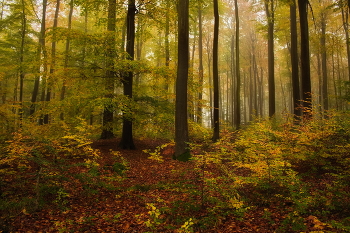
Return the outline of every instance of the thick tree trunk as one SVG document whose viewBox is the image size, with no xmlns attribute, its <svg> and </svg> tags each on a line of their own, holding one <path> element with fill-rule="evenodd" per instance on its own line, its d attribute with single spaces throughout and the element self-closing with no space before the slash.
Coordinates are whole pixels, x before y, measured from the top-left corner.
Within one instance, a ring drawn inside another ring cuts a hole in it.
<svg viewBox="0 0 350 233">
<path fill-rule="evenodd" d="M 130 60 L 134 60 L 134 53 L 135 31 L 135 17 L 136 9 L 135 0 L 129 0 L 128 4 L 127 23 L 127 38 L 126 51 L 128 55 Z M 132 120 L 130 117 L 131 113 L 123 113 L 123 123 L 122 138 L 119 147 L 123 149 L 136 149 L 133 141 L 133 129 Z M 131 99 L 132 99 L 133 95 L 133 72 L 128 72 L 127 76 L 125 76 L 123 81 L 124 91 L 124 95 Z"/>
<path fill-rule="evenodd" d="M 174 157 L 177 158 L 182 155 L 189 151 L 188 146 L 188 129 L 187 106 L 187 91 L 189 60 L 189 0 L 179 0 L 178 7 L 178 66 L 177 71 L 176 90 L 175 113 L 175 153 Z"/>
</svg>

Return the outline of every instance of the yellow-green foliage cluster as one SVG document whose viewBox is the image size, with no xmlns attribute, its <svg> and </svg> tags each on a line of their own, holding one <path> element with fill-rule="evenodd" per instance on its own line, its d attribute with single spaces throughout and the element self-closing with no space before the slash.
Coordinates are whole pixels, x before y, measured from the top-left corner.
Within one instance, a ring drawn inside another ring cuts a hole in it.
<svg viewBox="0 0 350 233">
<path fill-rule="evenodd" d="M 320 117 L 316 116 L 312 119 L 305 120 L 298 123 L 286 120 L 279 122 L 275 120 L 263 120 L 259 119 L 246 126 L 242 130 L 234 132 L 225 132 L 219 142 L 215 143 L 209 152 L 205 153 L 205 160 L 220 167 L 227 181 L 221 192 L 230 192 L 243 198 L 243 205 L 260 205 L 267 206 L 273 203 L 290 203 L 299 214 L 303 214 L 318 210 L 318 204 L 324 196 L 323 191 L 315 191 L 311 192 L 306 190 L 316 190 L 303 179 L 320 179 L 324 174 L 333 178 L 332 184 L 337 187 L 328 187 L 326 195 L 330 201 L 327 210 L 346 214 L 349 209 L 344 210 L 339 203 L 346 203 L 350 196 L 346 193 L 348 182 L 350 178 L 349 174 L 350 166 L 350 114 L 329 112 L 327 116 Z M 333 193 L 334 189 L 338 192 Z"/>
<path fill-rule="evenodd" d="M 91 147 L 92 141 L 88 138 L 89 134 L 86 124 L 83 123 L 71 130 L 66 124 L 32 125 L 32 127 L 25 127 L 26 130 L 20 130 L 12 134 L 12 139 L 6 142 L 5 150 L 1 156 L 0 165 L 5 169 L 0 169 L 0 174 L 13 173 L 19 169 L 28 169 L 42 167 L 46 167 L 51 163 L 55 163 L 61 159 L 82 159 L 87 165 L 92 164 L 96 165 L 96 161 L 99 156 L 99 152 Z"/>
</svg>

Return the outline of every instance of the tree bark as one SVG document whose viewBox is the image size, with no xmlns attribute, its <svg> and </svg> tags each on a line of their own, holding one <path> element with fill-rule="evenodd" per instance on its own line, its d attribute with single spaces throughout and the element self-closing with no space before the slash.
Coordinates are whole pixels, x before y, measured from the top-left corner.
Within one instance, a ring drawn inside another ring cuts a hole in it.
<svg viewBox="0 0 350 233">
<path fill-rule="evenodd" d="M 272 117 L 274 116 L 276 112 L 275 95 L 275 75 L 274 48 L 274 0 L 267 0 L 265 4 L 265 9 L 267 17 L 268 25 L 268 78 L 269 100 L 269 116 Z"/>
<path fill-rule="evenodd" d="M 51 80 L 53 75 L 55 71 L 56 61 L 56 49 L 55 32 L 54 33 L 53 40 L 51 44 L 51 61 L 49 73 L 50 74 L 49 79 L 47 82 L 47 90 L 45 100 L 45 102 L 50 102 L 51 100 Z M 57 0 L 56 2 L 56 6 L 53 24 L 53 31 L 55 31 L 57 27 L 58 25 L 58 19 L 60 7 L 60 0 Z M 49 114 L 45 114 L 44 116 L 43 123 L 44 124 L 49 124 Z"/>
<path fill-rule="evenodd" d="M 66 74 L 67 72 L 68 67 L 70 52 L 70 40 L 68 37 L 66 40 L 65 54 L 64 63 L 64 67 Z M 71 30 L 72 22 L 72 18 L 74 6 L 74 0 L 71 0 L 69 4 L 70 6 L 68 18 L 68 30 Z M 61 93 L 60 100 L 63 101 L 65 97 L 66 92 L 66 88 L 67 84 L 65 83 L 67 82 L 65 76 L 63 79 L 63 83 Z M 60 119 L 63 120 L 64 120 L 64 115 L 63 111 L 60 115 Z"/>
<path fill-rule="evenodd" d="M 322 14 L 321 19 L 321 36 L 320 41 L 321 47 L 322 67 L 322 102 L 323 110 L 328 110 L 328 81 L 327 60 L 326 41 L 326 25 L 325 16 L 326 15 Z"/>
<path fill-rule="evenodd" d="M 39 92 L 40 82 L 40 70 L 42 51 L 44 55 L 44 62 L 46 58 L 45 53 L 46 55 L 45 48 L 45 42 L 46 22 L 46 14 L 47 0 L 43 0 L 42 5 L 42 15 L 41 26 L 40 30 L 38 47 L 37 52 L 37 61 L 39 64 L 37 68 L 38 75 L 35 76 L 34 85 L 34 86 L 31 99 L 30 113 L 28 114 L 33 115 L 35 112 L 35 104 L 37 101 L 38 96 Z M 46 64 L 44 64 L 44 68 L 46 71 Z"/>
<path fill-rule="evenodd" d="M 214 0 L 214 28 L 213 49 L 213 76 L 214 108 L 214 114 L 213 135 L 212 139 L 214 142 L 218 140 L 220 136 L 219 135 L 220 130 L 219 107 L 219 84 L 218 63 L 218 47 L 219 25 L 219 19 L 218 4 L 218 0 Z"/>
<path fill-rule="evenodd" d="M 21 36 L 20 55 L 20 69 L 19 71 L 20 81 L 19 100 L 20 104 L 19 115 L 20 127 L 22 126 L 23 114 L 24 111 L 23 106 L 23 97 L 24 79 L 25 75 L 24 66 L 24 53 L 25 39 L 27 31 L 27 22 L 25 8 L 25 4 L 24 0 L 22 0 L 22 21 Z"/>
<path fill-rule="evenodd" d="M 308 16 L 308 0 L 298 0 L 299 9 L 300 25 L 300 39 L 301 59 L 300 57 L 301 65 L 301 79 L 302 91 L 301 96 L 302 94 L 303 108 L 303 112 L 305 116 L 310 116 L 312 108 L 311 82 L 310 67 L 310 54 L 309 39 Z"/>
<path fill-rule="evenodd" d="M 188 143 L 188 133 L 187 102 L 187 91 L 189 60 L 189 0 L 179 0 L 178 5 L 178 64 L 177 71 L 176 90 L 175 113 L 175 159 L 189 151 L 187 143 Z"/>
<path fill-rule="evenodd" d="M 235 15 L 236 29 L 235 34 L 236 32 L 235 40 L 236 38 L 236 51 L 235 55 L 236 57 L 235 61 L 236 63 L 235 67 L 236 75 L 236 86 L 235 95 L 234 116 L 234 125 L 236 129 L 240 129 L 241 119 L 241 105 L 240 100 L 241 90 L 240 92 L 241 86 L 240 63 L 240 57 L 239 59 L 240 51 L 240 47 L 239 43 L 240 37 L 239 27 L 240 27 L 239 19 L 238 4 L 237 0 L 235 0 Z"/>
<path fill-rule="evenodd" d="M 203 37 L 202 8 L 201 3 L 199 3 L 198 11 L 199 29 L 198 27 L 199 32 L 198 39 L 198 47 L 199 65 L 198 69 L 199 77 L 199 90 L 198 94 L 197 115 L 197 123 L 202 123 L 203 115 L 202 103 L 203 97 L 203 91 L 204 77 L 203 58 Z"/>
<path fill-rule="evenodd" d="M 127 21 L 127 38 L 126 51 L 130 60 L 134 60 L 134 53 L 135 31 L 135 17 L 136 9 L 135 0 L 129 0 L 128 4 Z M 122 138 L 119 147 L 123 149 L 136 149 L 133 141 L 133 129 L 132 120 L 130 116 L 132 114 L 128 113 L 127 114 L 123 113 L 123 123 Z M 133 72 L 128 72 L 128 74 L 123 78 L 124 95 L 131 99 L 132 99 L 133 95 Z M 127 108 L 130 110 L 132 108 Z"/>
<path fill-rule="evenodd" d="M 349 26 L 348 22 L 349 20 L 349 13 L 346 9 L 345 11 L 343 6 L 341 6 L 342 15 L 343 27 L 345 33 L 346 43 L 347 58 L 348 72 L 348 81 L 350 81 L 350 47 Z"/>
<path fill-rule="evenodd" d="M 299 70 L 298 61 L 299 61 L 298 52 L 298 44 L 297 46 L 298 40 L 297 27 L 296 4 L 295 0 L 293 0 L 293 3 L 291 3 L 290 8 L 290 19 L 291 35 L 290 33 L 291 39 L 291 65 L 292 85 L 293 93 L 292 91 L 293 98 L 292 96 L 293 102 L 293 111 L 296 121 L 302 115 L 300 99 L 301 99 L 300 92 Z"/>
<path fill-rule="evenodd" d="M 106 97 L 108 101 L 113 99 L 114 87 L 114 79 L 115 75 L 114 68 L 115 48 L 116 42 L 115 43 L 116 19 L 116 0 L 109 0 L 108 9 L 108 21 L 107 26 L 108 36 L 106 52 L 106 60 L 105 85 L 105 89 L 107 93 L 105 97 Z M 114 138 L 113 125 L 113 105 L 108 102 L 105 106 L 103 113 L 103 126 L 101 135 L 100 139 L 107 139 Z"/>
</svg>

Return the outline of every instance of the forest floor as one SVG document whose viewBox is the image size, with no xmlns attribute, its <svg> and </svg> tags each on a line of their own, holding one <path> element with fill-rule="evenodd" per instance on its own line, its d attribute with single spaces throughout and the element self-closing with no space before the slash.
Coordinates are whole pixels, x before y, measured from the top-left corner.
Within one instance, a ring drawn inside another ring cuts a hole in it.
<svg viewBox="0 0 350 233">
<path fill-rule="evenodd" d="M 150 155 L 143 150 L 153 150 L 167 142 L 159 140 L 135 140 L 136 150 L 121 150 L 117 149 L 118 139 L 111 140 L 100 140 L 93 143 L 93 148 L 100 150 L 99 169 L 94 177 L 85 169 L 76 167 L 72 170 L 67 170 L 67 179 L 61 182 L 63 189 L 59 189 L 53 200 L 36 211 L 23 210 L 11 219 L 9 231 L 14 232 L 165 232 L 289 232 L 289 230 L 280 230 L 284 220 L 287 218 L 286 211 L 289 207 L 280 203 L 268 206 L 252 207 L 240 215 L 215 211 L 215 205 L 204 200 L 204 195 L 208 200 L 215 192 L 207 192 L 201 181 L 195 161 L 183 162 L 172 159 L 173 148 L 167 147 L 162 150 L 163 162 L 159 162 L 148 158 Z M 115 157 L 111 150 L 120 152 L 121 156 L 127 161 L 128 166 L 123 179 L 113 179 L 113 171 L 109 169 L 115 162 Z M 320 222 L 315 216 L 304 216 L 304 223 L 307 228 L 307 232 L 333 232 Z M 204 168 L 214 177 L 220 175 L 220 170 L 212 164 Z M 90 185 L 84 185 L 74 174 L 82 174 L 92 178 L 86 182 Z M 217 217 L 214 213 L 220 213 Z M 113 185 L 108 187 L 107 183 Z M 246 171 L 236 171 L 244 173 Z"/>
</svg>

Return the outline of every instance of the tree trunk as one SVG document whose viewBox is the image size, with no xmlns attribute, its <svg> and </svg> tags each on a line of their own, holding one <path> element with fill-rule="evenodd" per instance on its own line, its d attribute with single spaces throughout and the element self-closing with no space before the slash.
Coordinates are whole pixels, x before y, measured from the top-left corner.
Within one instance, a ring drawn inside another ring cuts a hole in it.
<svg viewBox="0 0 350 233">
<path fill-rule="evenodd" d="M 202 6 L 199 2 L 198 16 L 199 24 L 198 47 L 199 65 L 198 69 L 199 77 L 199 90 L 198 94 L 197 115 L 197 121 L 198 123 L 202 123 L 203 113 L 202 105 L 203 97 L 203 91 L 204 77 L 203 58 L 203 34 L 202 15 Z"/>
<path fill-rule="evenodd" d="M 320 42 L 321 46 L 322 66 L 322 102 L 323 110 L 328 110 L 328 83 L 327 64 L 327 60 L 326 41 L 326 25 L 325 16 L 326 15 L 322 14 L 321 19 L 321 35 Z"/>
<path fill-rule="evenodd" d="M 274 116 L 276 112 L 275 95 L 275 71 L 274 66 L 275 68 L 274 55 L 274 0 L 268 0 L 265 4 L 265 9 L 267 17 L 268 23 L 268 73 L 269 105 L 269 116 L 272 117 Z"/>
<path fill-rule="evenodd" d="M 214 0 L 214 29 L 213 50 L 213 75 L 214 107 L 214 116 L 213 121 L 214 119 L 213 137 L 212 139 L 215 143 L 219 138 L 220 127 L 219 110 L 219 84 L 218 63 L 218 47 L 219 25 L 219 19 L 218 4 L 218 0 Z"/>
<path fill-rule="evenodd" d="M 134 60 L 134 53 L 135 31 L 135 17 L 136 9 L 135 0 L 129 0 L 128 4 L 127 21 L 127 38 L 126 51 L 130 60 Z M 132 121 L 131 116 L 130 118 L 131 113 L 123 113 L 123 123 L 122 138 L 119 147 L 123 149 L 136 149 L 133 141 L 133 134 Z M 124 91 L 124 95 L 130 99 L 132 99 L 133 91 L 133 72 L 128 72 L 127 76 L 124 77 L 123 82 Z M 128 108 L 129 110 L 132 108 Z"/>
<path fill-rule="evenodd" d="M 240 51 L 239 40 L 240 36 L 239 31 L 240 23 L 239 25 L 238 5 L 237 0 L 235 0 L 235 11 L 236 31 L 236 47 L 236 54 L 235 52 L 236 60 L 235 58 L 236 63 L 235 67 L 236 75 L 236 85 L 235 96 L 234 115 L 234 125 L 236 129 L 240 129 L 241 119 L 241 112 L 240 95 L 241 95 L 240 91 L 241 85 L 240 66 L 240 57 L 239 59 Z"/>
<path fill-rule="evenodd" d="M 308 0 L 298 0 L 299 7 L 300 27 L 300 40 L 301 58 L 300 56 L 301 64 L 301 79 L 302 91 L 303 111 L 306 116 L 311 115 L 312 105 L 311 86 L 310 63 L 309 40 L 308 18 L 307 13 L 308 4 Z"/>
<path fill-rule="evenodd" d="M 38 47 L 37 52 L 37 61 L 39 65 L 38 65 L 36 69 L 37 69 L 38 75 L 35 76 L 34 85 L 34 86 L 31 99 L 30 113 L 28 114 L 33 115 L 35 112 L 35 104 L 37 101 L 38 96 L 39 92 L 40 82 L 40 68 L 41 64 L 40 59 L 41 61 L 42 51 L 44 55 L 44 62 L 46 58 L 45 53 L 46 55 L 45 48 L 45 42 L 46 22 L 46 14 L 47 0 L 43 0 L 42 5 L 42 15 L 41 26 L 40 30 Z M 45 66 L 46 66 L 44 63 L 44 69 L 46 70 Z"/>
<path fill-rule="evenodd" d="M 19 73 L 20 79 L 19 100 L 20 104 L 19 115 L 20 127 L 22 126 L 23 114 L 24 109 L 23 108 L 23 87 L 25 74 L 24 67 L 24 52 L 25 40 L 27 29 L 27 22 L 25 8 L 25 4 L 24 0 L 22 0 L 22 21 L 21 36 L 20 55 L 20 68 Z"/>
<path fill-rule="evenodd" d="M 47 82 L 47 88 L 45 100 L 46 102 L 50 102 L 51 100 L 51 80 L 53 75 L 55 71 L 56 59 L 56 49 L 55 32 L 54 31 L 53 39 L 51 46 L 51 61 L 49 73 L 50 74 L 49 79 Z M 53 24 L 53 32 L 54 30 L 55 31 L 58 25 L 58 19 L 60 7 L 60 0 L 57 0 L 56 3 L 56 7 Z M 49 122 L 49 115 L 48 113 L 44 115 L 43 124 L 48 124 Z"/>
<path fill-rule="evenodd" d="M 69 60 L 70 52 L 70 39 L 68 38 L 67 37 L 65 51 L 64 66 L 65 72 L 67 72 Z M 71 30 L 72 20 L 73 11 L 74 7 L 74 0 L 71 0 L 69 4 L 70 6 L 68 20 L 68 30 Z M 63 101 L 65 97 L 67 83 L 66 85 L 66 79 L 64 76 L 63 81 L 63 83 L 61 93 L 60 100 Z M 64 120 L 64 116 L 63 111 L 60 115 L 60 119 L 63 120 Z"/>
<path fill-rule="evenodd" d="M 293 104 L 293 112 L 295 116 L 296 120 L 302 115 L 300 99 L 301 99 L 300 92 L 299 71 L 298 63 L 299 59 L 298 54 L 298 48 L 297 41 L 298 43 L 297 26 L 296 8 L 296 4 L 295 0 L 293 0 L 293 3 L 291 3 L 290 8 L 290 19 L 291 35 L 290 33 L 291 39 L 291 64 L 292 86 L 293 90 L 292 94 Z"/>
<path fill-rule="evenodd" d="M 116 41 L 115 37 L 116 25 L 116 0 L 109 0 L 108 9 L 108 21 L 107 25 L 108 37 L 108 42 L 106 50 L 106 60 L 105 85 L 105 89 L 107 93 L 106 97 L 108 101 L 112 100 L 114 91 L 114 79 L 115 75 L 114 66 L 114 60 L 116 51 L 115 50 Z M 103 127 L 101 135 L 101 139 L 107 139 L 114 138 L 113 125 L 113 105 L 108 102 L 105 106 L 103 113 Z"/>
<path fill-rule="evenodd" d="M 188 143 L 188 129 L 187 106 L 187 91 L 189 60 L 189 0 L 179 0 L 178 5 L 178 66 L 177 71 L 176 90 L 175 113 L 175 153 L 174 157 L 177 158 L 182 155 L 189 151 L 187 143 Z"/>
<path fill-rule="evenodd" d="M 349 17 L 349 13 L 346 9 L 345 11 L 343 5 L 341 8 L 342 14 L 343 28 L 345 33 L 346 43 L 345 42 L 346 47 L 347 55 L 348 75 L 348 81 L 350 81 L 350 48 L 349 27 L 349 23 L 348 25 Z"/>
</svg>

